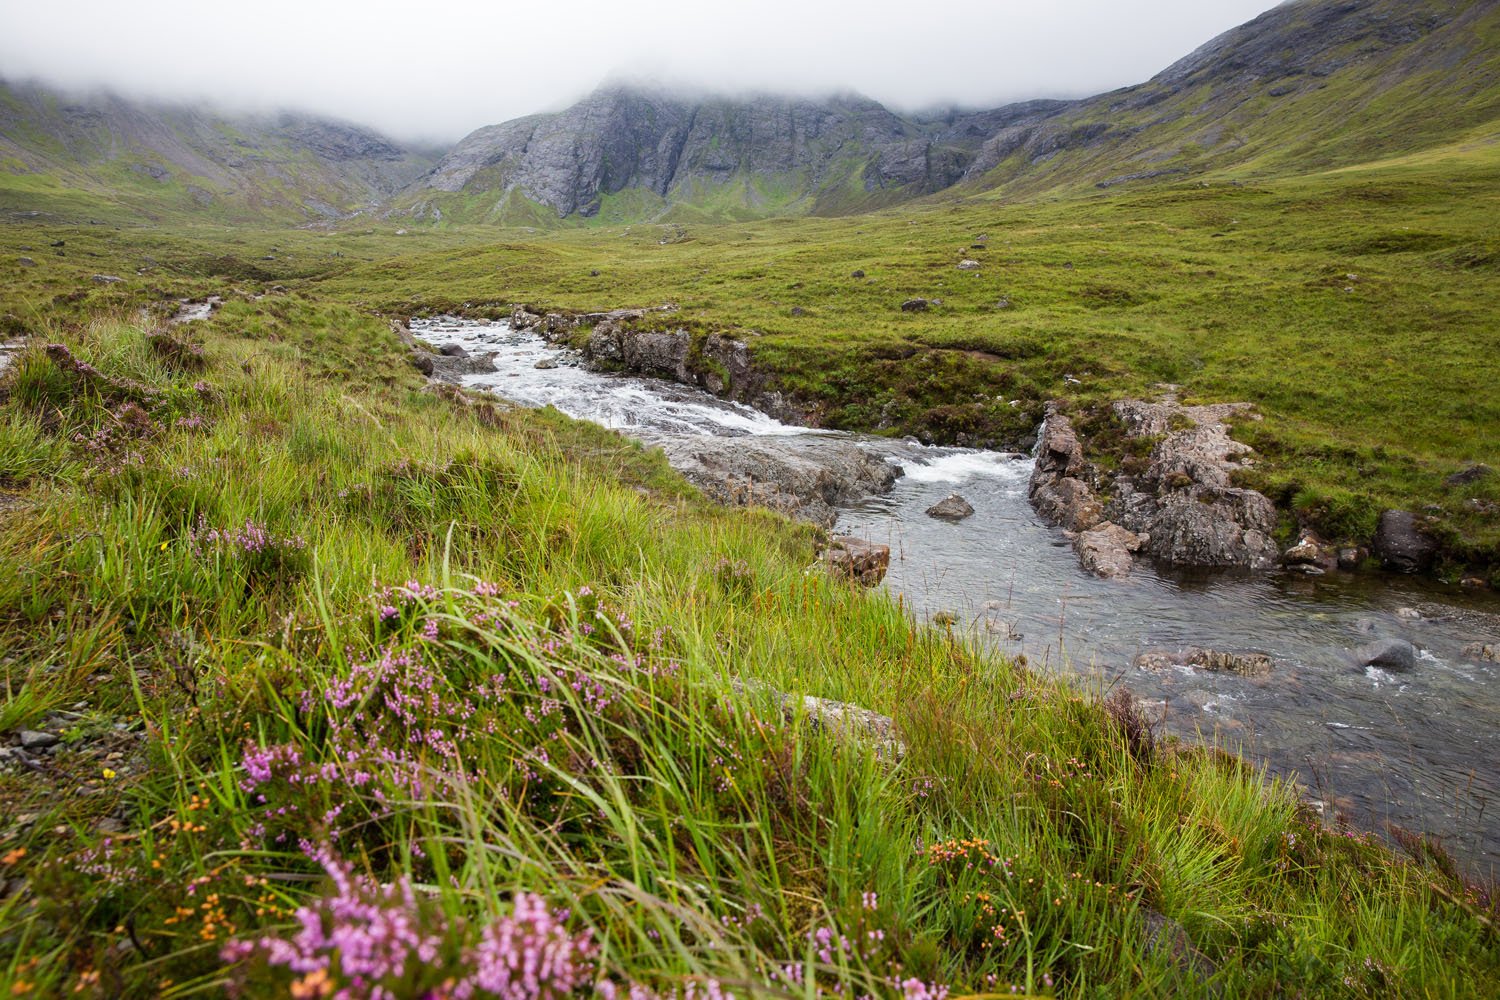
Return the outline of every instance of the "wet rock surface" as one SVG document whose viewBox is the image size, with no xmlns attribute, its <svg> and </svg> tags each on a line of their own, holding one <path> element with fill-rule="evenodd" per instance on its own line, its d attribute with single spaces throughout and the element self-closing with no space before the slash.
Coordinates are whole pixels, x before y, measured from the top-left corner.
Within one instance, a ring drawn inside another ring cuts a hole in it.
<svg viewBox="0 0 1500 1000">
<path fill-rule="evenodd" d="M 976 510 L 966 499 L 957 494 L 952 494 L 926 510 L 928 516 L 936 519 L 957 522 L 972 517 Z"/>
<path fill-rule="evenodd" d="M 1417 651 L 1410 642 L 1399 639 L 1381 639 L 1361 646 L 1354 650 L 1353 656 L 1358 665 L 1390 670 L 1407 671 L 1415 669 L 1417 665 Z"/>
<path fill-rule="evenodd" d="M 1074 544 L 1082 565 L 1086 570 L 1101 578 L 1112 579 L 1128 576 L 1134 564 L 1134 554 L 1142 550 L 1149 542 L 1149 537 L 1140 535 L 1112 523 L 1107 522 L 1079 535 Z"/>
</svg>

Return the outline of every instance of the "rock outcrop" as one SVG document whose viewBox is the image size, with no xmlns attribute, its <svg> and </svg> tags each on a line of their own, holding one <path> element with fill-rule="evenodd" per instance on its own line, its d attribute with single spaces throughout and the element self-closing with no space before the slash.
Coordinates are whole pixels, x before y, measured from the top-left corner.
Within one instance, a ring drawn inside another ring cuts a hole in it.
<svg viewBox="0 0 1500 1000">
<path fill-rule="evenodd" d="M 674 313 L 677 307 L 669 304 L 651 309 L 625 309 L 576 313 L 536 312 L 523 305 L 514 307 L 509 320 L 513 329 L 533 331 L 553 342 L 575 345 L 592 368 L 663 378 L 698 387 L 718 396 L 743 402 L 787 424 L 806 425 L 814 422 L 812 413 L 772 388 L 772 378 L 753 367 L 747 343 L 719 331 L 697 338 L 685 328 L 661 328 L 660 317 Z M 656 319 L 650 324 L 641 322 L 649 317 Z"/>
<path fill-rule="evenodd" d="M 642 87 L 613 86 L 601 88 L 565 111 L 528 117 L 476 130 L 462 140 L 407 194 L 416 215 L 429 203 L 462 212 L 454 193 L 503 210 L 513 195 L 563 216 L 596 216 L 607 196 L 631 190 L 644 205 L 691 203 L 713 192 L 747 191 L 741 210 L 763 215 L 813 210 L 828 213 L 858 209 L 863 201 L 885 204 L 938 191 L 959 181 L 988 136 L 1015 123 L 1037 121 L 1067 105 L 1061 102 L 1037 102 L 989 111 L 928 118 L 896 115 L 872 100 L 852 95 L 816 100 L 769 96 L 692 98 Z M 777 177 L 776 196 L 750 180 Z"/>
<path fill-rule="evenodd" d="M 1229 437 L 1227 420 L 1253 412 L 1243 403 L 1186 407 L 1169 398 L 1154 403 L 1128 399 L 1112 405 L 1127 437 L 1155 440 L 1145 472 L 1115 477 L 1107 503 L 1097 492 L 1103 478 L 1087 457 L 1070 420 L 1051 405 L 1039 445 L 1037 461 L 1030 487 L 1031 502 L 1044 519 L 1080 535 L 1108 525 L 1140 537 L 1139 550 L 1165 565 L 1177 567 L 1266 569 L 1274 566 L 1280 554 L 1272 538 L 1276 523 L 1275 505 L 1258 492 L 1234 487 L 1231 476 L 1252 450 Z M 1118 545 L 1105 552 L 1104 543 L 1118 541 L 1128 554 L 1131 541 L 1124 533 L 1096 533 L 1085 547 L 1096 564 L 1117 568 L 1121 562 Z"/>
</svg>

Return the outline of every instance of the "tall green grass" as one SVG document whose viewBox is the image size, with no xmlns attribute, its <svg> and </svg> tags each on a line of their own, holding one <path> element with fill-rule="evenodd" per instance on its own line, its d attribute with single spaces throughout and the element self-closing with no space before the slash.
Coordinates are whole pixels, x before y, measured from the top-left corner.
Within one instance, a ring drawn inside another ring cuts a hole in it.
<svg viewBox="0 0 1500 1000">
<path fill-rule="evenodd" d="M 5 894 L 0 905 L 0 978 L 14 995 L 217 995 L 233 983 L 255 996 L 319 986 L 256 952 L 226 960 L 229 942 L 292 937 L 296 913 L 336 890 L 314 855 L 334 854 L 371 879 L 413 885 L 412 919 L 442 938 L 442 955 L 389 981 L 408 994 L 457 974 L 487 923 L 507 917 L 517 893 L 537 893 L 593 942 L 586 979 L 670 994 L 889 995 L 947 987 L 956 995 L 1483 995 L 1500 981 L 1492 899 L 1431 860 L 1401 861 L 1372 839 L 1318 826 L 1286 787 L 1215 751 L 1156 742 L 1135 710 L 919 627 L 889 598 L 860 592 L 813 569 L 816 533 L 769 515 L 709 507 L 653 454 L 611 433 L 546 413 L 350 375 L 391 345 L 209 326 L 201 368 L 133 322 L 106 319 L 45 333 L 102 374 L 91 380 L 35 345 L 6 377 L 0 420 L 0 664 L 5 724 L 65 727 L 69 739 L 39 770 L 0 773 Z M 890 715 L 905 749 L 898 757 L 783 704 L 775 691 L 849 701 Z"/>
</svg>

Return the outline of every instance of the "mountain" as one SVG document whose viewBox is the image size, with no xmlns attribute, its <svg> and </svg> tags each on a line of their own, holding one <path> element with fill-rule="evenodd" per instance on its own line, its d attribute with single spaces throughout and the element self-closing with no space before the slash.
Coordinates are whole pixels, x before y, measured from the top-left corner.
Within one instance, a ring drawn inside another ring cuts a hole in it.
<svg viewBox="0 0 1500 1000">
<path fill-rule="evenodd" d="M 1334 168 L 1460 140 L 1473 130 L 1500 120 L 1500 0 L 1294 0 L 1218 37 L 1144 84 L 1085 100 L 1041 122 L 1023 122 L 995 133 L 966 171 L 966 182 L 1020 196 L 1077 184 L 1102 187 L 1159 177 L 1180 177 L 1226 168 L 1263 175 L 1301 173 Z"/>
<path fill-rule="evenodd" d="M 374 207 L 423 174 L 437 158 L 431 152 L 409 149 L 370 130 L 351 124 L 300 114 L 226 115 L 200 107 L 134 101 L 112 94 L 69 95 L 37 85 L 0 82 L 0 217 L 17 213 L 125 214 L 159 218 L 176 214 L 219 220 L 292 222 L 337 218 Z"/>
<path fill-rule="evenodd" d="M 478 129 L 445 153 L 410 149 L 359 126 L 301 115 L 233 116 L 197 107 L 136 102 L 105 94 L 71 98 L 35 85 L 0 84 L 0 213 L 117 214 L 278 223 L 334 219 L 375 211 L 400 219 L 553 226 L 563 219 L 705 221 L 865 212 L 950 190 L 1011 199 L 1216 174 L 1242 178 L 1324 170 L 1461 141 L 1500 120 L 1500 0 L 1291 0 L 1209 43 L 1144 84 L 1077 102 L 1037 101 L 988 110 L 902 116 L 867 98 L 707 97 L 621 86 L 602 88 L 569 109 Z"/>
<path fill-rule="evenodd" d="M 632 218 L 658 215 L 668 210 L 729 218 L 787 214 L 842 214 L 875 208 L 942 190 L 961 180 L 988 138 L 1000 130 L 1039 122 L 1067 107 L 1063 102 L 1038 101 L 993 111 L 924 118 L 898 116 L 872 100 L 850 96 L 819 101 L 774 97 L 691 99 L 653 90 L 615 87 L 601 89 L 562 113 L 533 116 L 481 129 L 466 137 L 402 198 L 401 207 L 418 217 L 457 218 L 467 221 L 518 221 L 572 216 Z"/>
<path fill-rule="evenodd" d="M 1293 0 L 1214 40 L 1144 84 L 1078 102 L 1038 102 L 938 118 L 902 117 L 872 101 L 851 97 L 819 102 L 775 98 L 691 100 L 628 87 L 601 90 L 563 113 L 535 116 L 485 128 L 467 137 L 393 204 L 419 218 L 545 223 L 570 215 L 624 221 L 648 218 L 736 218 L 786 214 L 842 214 L 882 207 L 961 185 L 967 191 L 991 189 L 1004 197 L 1188 176 L 1226 168 L 1263 174 L 1327 169 L 1457 140 L 1500 117 L 1500 0 Z"/>
</svg>

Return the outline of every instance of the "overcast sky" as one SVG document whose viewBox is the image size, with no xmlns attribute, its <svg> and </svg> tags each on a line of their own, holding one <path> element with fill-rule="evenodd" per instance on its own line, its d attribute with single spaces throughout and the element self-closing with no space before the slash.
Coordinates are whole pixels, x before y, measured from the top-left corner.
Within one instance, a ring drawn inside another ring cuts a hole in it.
<svg viewBox="0 0 1500 1000">
<path fill-rule="evenodd" d="M 400 137 L 452 140 L 479 126 L 567 105 L 605 80 L 638 79 L 717 90 L 755 89 L 803 93 L 855 90 L 902 110 L 952 104 L 975 107 L 1040 96 L 1083 96 L 1143 81 L 1212 37 L 1275 5 L 1266 0 L 841 0 L 326 0 L 0 0 L 0 78 L 39 78 L 71 86 L 107 85 L 126 93 L 262 108 L 297 107 L 366 122 Z"/>
</svg>

